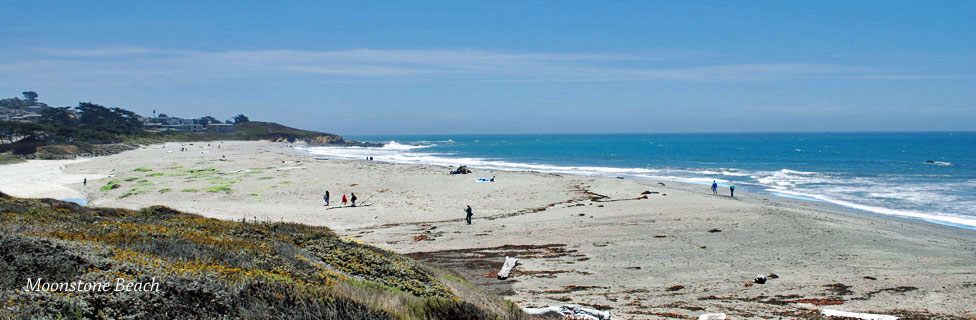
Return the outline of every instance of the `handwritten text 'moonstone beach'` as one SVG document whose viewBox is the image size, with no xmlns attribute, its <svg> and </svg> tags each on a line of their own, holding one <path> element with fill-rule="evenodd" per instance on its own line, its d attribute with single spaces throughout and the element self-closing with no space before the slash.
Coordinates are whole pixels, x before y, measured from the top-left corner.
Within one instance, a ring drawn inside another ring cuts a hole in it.
<svg viewBox="0 0 976 320">
<path fill-rule="evenodd" d="M 86 282 L 82 281 L 66 282 L 44 282 L 42 278 L 32 279 L 28 278 L 27 281 L 26 291 L 73 292 L 107 292 L 111 291 L 120 292 L 157 292 L 159 289 L 159 285 L 154 276 L 149 282 L 128 282 L 121 278 L 116 279 L 114 287 L 111 282 Z"/>
</svg>

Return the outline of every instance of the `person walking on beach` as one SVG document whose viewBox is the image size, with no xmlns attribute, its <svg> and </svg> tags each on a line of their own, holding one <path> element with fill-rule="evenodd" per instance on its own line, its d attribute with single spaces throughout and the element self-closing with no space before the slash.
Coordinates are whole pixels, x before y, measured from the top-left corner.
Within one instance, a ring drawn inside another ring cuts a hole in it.
<svg viewBox="0 0 976 320">
<path fill-rule="evenodd" d="M 473 216 L 472 209 L 470 205 L 467 205 L 465 210 L 466 214 L 466 221 L 469 226 L 471 224 L 472 216 Z"/>
<path fill-rule="evenodd" d="M 87 179 L 86 176 L 83 180 L 83 186 L 87 186 Z"/>
<path fill-rule="evenodd" d="M 713 185 L 712 183 L 711 189 L 713 193 L 713 195 L 717 195 L 717 189 L 718 185 L 717 185 L 716 181 L 713 180 Z"/>
<path fill-rule="evenodd" d="M 329 205 L 329 201 L 330 195 L 328 190 L 326 190 L 324 194 L 323 199 L 325 203 L 325 206 L 327 206 Z"/>
<path fill-rule="evenodd" d="M 735 185 L 730 183 L 729 190 L 730 188 L 730 197 L 732 197 L 734 198 Z"/>
<path fill-rule="evenodd" d="M 351 202 L 351 206 L 354 207 L 356 206 L 356 202 L 357 198 L 355 194 L 353 193 L 351 193 L 351 197 L 350 198 Z"/>
<path fill-rule="evenodd" d="M 341 201 L 342 205 L 344 206 L 346 205 L 348 201 L 347 202 L 347 198 L 345 194 L 343 194 Z"/>
</svg>

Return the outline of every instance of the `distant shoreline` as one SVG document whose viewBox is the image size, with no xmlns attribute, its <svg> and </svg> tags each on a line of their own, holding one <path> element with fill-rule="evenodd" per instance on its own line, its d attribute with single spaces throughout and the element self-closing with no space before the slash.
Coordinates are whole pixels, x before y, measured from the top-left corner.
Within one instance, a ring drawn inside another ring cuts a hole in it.
<svg viewBox="0 0 976 320">
<path fill-rule="evenodd" d="M 976 217 L 961 216 L 953 211 L 938 211 L 936 207 L 931 211 L 920 210 L 909 207 L 887 206 L 869 201 L 855 201 L 848 198 L 807 190 L 781 189 L 775 185 L 754 183 L 757 169 L 746 170 L 725 168 L 721 169 L 685 169 L 676 166 L 673 174 L 669 172 L 670 168 L 605 167 L 589 162 L 559 162 L 557 157 L 548 162 L 539 159 L 548 156 L 530 152 L 523 156 L 540 162 L 528 162 L 517 157 L 491 156 L 488 149 L 482 148 L 473 154 L 466 148 L 474 148 L 472 141 L 477 142 L 479 138 L 483 140 L 481 144 L 493 145 L 508 141 L 524 141 L 540 135 L 507 134 L 503 135 L 461 135 L 355 136 L 355 139 L 371 141 L 392 141 L 390 148 L 342 151 L 319 150 L 314 156 L 328 156 L 345 159 L 359 160 L 364 156 L 374 156 L 377 161 L 405 164 L 419 164 L 453 166 L 463 164 L 473 168 L 492 170 L 545 172 L 586 176 L 617 177 L 688 183 L 707 186 L 714 180 L 718 180 L 720 192 L 728 195 L 728 179 L 735 182 L 741 191 L 829 204 L 856 212 L 908 219 L 972 230 L 976 230 Z M 804 175 L 820 173 L 780 169 L 783 175 L 799 175 L 795 179 L 809 179 Z M 595 136 L 588 134 L 553 134 L 557 139 L 572 140 L 577 137 Z M 721 138 L 720 134 L 687 134 Z M 611 134 L 616 137 L 627 137 L 627 134 Z M 784 164 L 779 168 L 792 168 L 791 164 Z M 496 152 L 505 152 L 510 150 L 502 148 Z M 466 143 L 461 147 L 455 147 L 458 143 Z M 942 161 L 934 161 L 934 163 L 950 163 Z M 653 139 L 655 135 L 649 134 L 649 139 Z M 713 172 L 722 170 L 736 172 Z M 867 192 L 878 192 L 866 188 Z M 522 143 L 521 148 L 529 147 Z M 917 160 L 920 164 L 926 160 Z M 696 170 L 702 174 L 695 174 Z"/>
</svg>

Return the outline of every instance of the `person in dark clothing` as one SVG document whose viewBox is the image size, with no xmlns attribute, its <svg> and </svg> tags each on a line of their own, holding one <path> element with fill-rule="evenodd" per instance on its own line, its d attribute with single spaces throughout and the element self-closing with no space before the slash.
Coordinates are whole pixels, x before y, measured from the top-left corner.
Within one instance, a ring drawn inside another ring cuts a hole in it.
<svg viewBox="0 0 976 320">
<path fill-rule="evenodd" d="M 356 202 L 357 198 L 355 194 L 353 193 L 351 193 L 350 202 L 351 202 L 351 206 L 354 207 L 356 206 Z"/>
<path fill-rule="evenodd" d="M 472 215 L 473 217 L 472 208 L 469 206 L 471 205 L 467 205 L 465 210 L 466 214 L 466 218 L 467 224 L 471 225 Z"/>
<path fill-rule="evenodd" d="M 717 187 L 718 187 L 717 183 L 713 180 L 713 185 L 712 183 L 711 189 L 713 193 L 713 195 L 717 195 Z"/>
<path fill-rule="evenodd" d="M 328 206 L 329 204 L 330 193 L 327 189 L 324 194 L 323 199 L 325 203 L 325 206 Z"/>
<path fill-rule="evenodd" d="M 735 186 L 734 184 L 730 184 L 730 188 L 729 186 L 730 192 L 730 197 L 734 197 Z"/>
<path fill-rule="evenodd" d="M 83 181 L 83 186 L 87 186 L 87 178 L 84 178 Z"/>
</svg>

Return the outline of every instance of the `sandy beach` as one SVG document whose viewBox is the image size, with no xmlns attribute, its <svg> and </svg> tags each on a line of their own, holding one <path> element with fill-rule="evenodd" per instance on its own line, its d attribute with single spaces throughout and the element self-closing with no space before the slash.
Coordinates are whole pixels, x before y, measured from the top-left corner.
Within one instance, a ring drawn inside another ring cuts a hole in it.
<svg viewBox="0 0 976 320">
<path fill-rule="evenodd" d="M 725 189 L 716 197 L 705 186 L 657 181 L 474 169 L 470 175 L 448 175 L 449 167 L 314 158 L 281 143 L 249 142 L 155 144 L 115 155 L 82 160 L 36 161 L 0 166 L 0 191 L 19 197 L 87 198 L 89 205 L 136 209 L 157 204 L 220 219 L 285 221 L 327 226 L 343 235 L 427 261 L 452 267 L 486 290 L 507 297 L 523 307 L 580 304 L 611 311 L 618 319 L 688 318 L 707 312 L 725 312 L 733 319 L 778 317 L 795 318 L 826 308 L 849 311 L 880 313 L 907 310 L 927 315 L 976 317 L 976 232 L 914 220 L 858 212 L 827 204 L 739 192 L 733 200 Z M 507 255 L 520 258 L 512 277 L 498 281 L 494 275 Z M 356 192 L 359 207 L 342 207 L 339 200 Z M 464 224 L 464 205 L 473 206 L 474 224 Z M 757 275 L 769 276 L 766 284 L 750 284 Z M 331 206 L 324 206 L 322 195 L 327 189 L 331 194 Z M 496 182 L 476 182 L 476 178 L 495 176 Z M 113 180 L 118 188 L 105 187 Z"/>
</svg>

